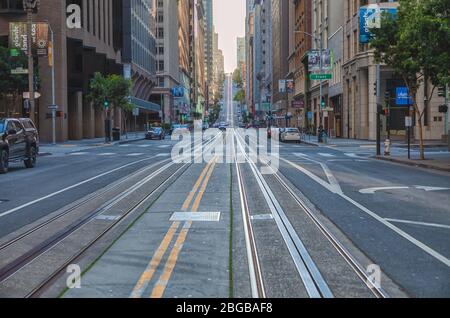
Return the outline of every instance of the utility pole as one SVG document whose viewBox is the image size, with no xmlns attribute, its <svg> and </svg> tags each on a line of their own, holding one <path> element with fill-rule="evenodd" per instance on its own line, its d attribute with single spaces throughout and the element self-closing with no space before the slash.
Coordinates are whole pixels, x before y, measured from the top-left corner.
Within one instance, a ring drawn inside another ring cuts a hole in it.
<svg viewBox="0 0 450 318">
<path fill-rule="evenodd" d="M 27 43 L 28 65 L 29 92 L 29 97 L 30 113 L 29 117 L 34 123 L 35 119 L 35 102 L 34 81 L 34 61 L 32 49 L 33 43 L 32 35 L 32 31 L 33 21 L 32 22 L 33 14 L 33 10 L 37 8 L 39 1 L 37 0 L 23 0 L 23 7 L 27 14 Z"/>
</svg>

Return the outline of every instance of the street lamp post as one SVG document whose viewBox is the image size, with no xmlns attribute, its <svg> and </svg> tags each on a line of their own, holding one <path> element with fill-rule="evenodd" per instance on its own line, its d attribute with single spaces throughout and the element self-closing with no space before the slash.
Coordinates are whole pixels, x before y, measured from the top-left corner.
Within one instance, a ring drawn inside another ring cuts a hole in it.
<svg viewBox="0 0 450 318">
<path fill-rule="evenodd" d="M 27 43 L 28 65 L 29 92 L 30 117 L 31 120 L 35 121 L 35 109 L 34 76 L 34 61 L 32 51 L 32 24 L 33 10 L 37 9 L 39 2 L 38 0 L 23 0 L 23 7 L 27 14 Z"/>
</svg>

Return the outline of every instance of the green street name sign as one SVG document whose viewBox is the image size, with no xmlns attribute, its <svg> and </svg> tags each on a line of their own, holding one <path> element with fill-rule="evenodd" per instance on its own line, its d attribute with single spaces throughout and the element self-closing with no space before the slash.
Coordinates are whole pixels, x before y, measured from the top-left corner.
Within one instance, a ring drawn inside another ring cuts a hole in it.
<svg viewBox="0 0 450 318">
<path fill-rule="evenodd" d="M 331 75 L 333 74 L 310 74 L 310 80 L 331 80 L 333 76 Z"/>
</svg>

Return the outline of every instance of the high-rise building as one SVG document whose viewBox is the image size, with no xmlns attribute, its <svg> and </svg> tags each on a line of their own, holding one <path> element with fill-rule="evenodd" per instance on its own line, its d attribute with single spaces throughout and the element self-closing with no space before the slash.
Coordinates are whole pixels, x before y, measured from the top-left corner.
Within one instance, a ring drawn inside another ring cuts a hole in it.
<svg viewBox="0 0 450 318">
<path fill-rule="evenodd" d="M 306 115 L 307 111 L 306 107 L 308 98 L 308 81 L 307 55 L 312 47 L 313 38 L 311 37 L 312 27 L 312 0 L 294 1 L 289 20 L 289 38 L 290 42 L 289 49 L 289 71 L 290 77 L 294 82 L 294 92 L 289 95 L 289 105 L 290 111 L 293 116 L 290 123 L 298 127 L 309 128 L 309 122 Z"/>
<path fill-rule="evenodd" d="M 149 0 L 132 1 L 128 0 L 122 1 L 123 27 L 123 40 L 122 61 L 124 65 L 124 77 L 133 81 L 133 89 L 131 98 L 131 102 L 135 107 L 140 109 L 138 118 L 132 123 L 132 116 L 127 116 L 128 121 L 122 129 L 127 131 L 132 127 L 142 131 L 149 121 L 158 121 L 159 113 L 161 109 L 160 105 L 149 101 L 152 91 L 156 84 L 156 56 L 155 21 L 153 2 Z M 116 126 L 123 126 L 123 123 L 118 125 Z M 137 124 L 136 128 L 133 124 Z"/>
<path fill-rule="evenodd" d="M 121 53 L 123 46 L 123 14 L 122 1 L 109 0 L 99 1 L 71 1 L 49 0 L 41 1 L 38 13 L 33 16 L 33 21 L 48 21 L 54 33 L 54 54 L 56 103 L 58 107 L 56 122 L 56 135 L 57 141 L 76 140 L 84 138 L 104 137 L 104 111 L 100 106 L 87 103 L 85 97 L 88 93 L 90 80 L 95 72 L 100 72 L 104 74 L 123 74 L 123 69 Z M 41 141 L 48 142 L 52 140 L 52 120 L 47 107 L 52 104 L 52 91 L 51 70 L 46 59 L 39 59 L 38 64 L 41 81 L 37 91 L 42 95 L 36 102 L 34 118 L 39 129 Z M 26 15 L 19 1 L 3 1 L 0 16 L 0 44 L 8 46 L 8 31 L 10 22 L 26 22 Z M 66 23 L 66 19 L 61 17 L 61 13 L 66 11 L 66 4 L 78 4 L 81 8 L 81 28 L 69 28 Z M 0 101 L 0 116 L 25 116 L 29 115 L 23 110 L 21 97 L 15 105 L 6 107 L 5 101 Z M 120 118 L 116 118 L 116 124 L 120 124 Z"/>
<path fill-rule="evenodd" d="M 246 37 L 246 96 L 246 112 L 248 116 L 253 117 L 256 115 L 255 102 L 253 94 L 254 90 L 254 50 L 254 0 L 246 0 L 246 25 L 245 27 Z"/>
<path fill-rule="evenodd" d="M 289 1 L 281 0 L 272 0 L 272 45 L 273 49 L 272 56 L 272 83 L 272 94 L 273 110 L 280 116 L 286 115 L 288 110 L 288 97 L 284 87 L 280 87 L 280 84 L 284 84 L 289 71 L 288 63 L 289 51 L 289 18 Z"/>
<path fill-rule="evenodd" d="M 161 1 L 153 0 L 156 19 L 156 76 L 157 74 L 156 86 L 152 93 L 152 102 L 160 104 L 162 109 L 161 120 L 167 124 L 177 119 L 176 111 L 174 108 L 174 97 L 172 94 L 172 88 L 180 86 L 180 69 L 179 65 L 180 61 L 179 44 L 179 9 L 177 0 L 167 0 Z"/>
<path fill-rule="evenodd" d="M 207 82 L 209 83 L 212 81 L 213 71 L 213 60 L 214 56 L 213 47 L 214 34 L 213 15 L 213 0 L 203 0 L 204 11 L 205 15 L 204 19 L 205 41 L 205 50 L 204 48 L 205 56 L 205 74 Z"/>
</svg>

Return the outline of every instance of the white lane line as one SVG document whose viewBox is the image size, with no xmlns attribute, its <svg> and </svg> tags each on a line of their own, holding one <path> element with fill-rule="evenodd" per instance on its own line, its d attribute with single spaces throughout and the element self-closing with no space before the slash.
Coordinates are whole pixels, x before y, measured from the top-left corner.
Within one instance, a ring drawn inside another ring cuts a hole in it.
<svg viewBox="0 0 450 318">
<path fill-rule="evenodd" d="M 4 217 L 15 212 L 32 205 L 60 194 L 68 191 L 92 181 L 113 173 L 133 165 L 146 161 L 156 158 L 154 157 L 150 157 L 143 159 L 124 165 L 119 167 L 91 178 L 85 180 L 60 190 L 52 193 L 48 195 L 32 201 L 7 211 L 0 213 L 0 218 Z"/>
<path fill-rule="evenodd" d="M 335 155 L 327 153 L 318 153 L 318 155 L 324 157 L 331 158 L 335 157 Z"/>
<path fill-rule="evenodd" d="M 70 153 L 67 155 L 72 156 L 78 156 L 87 155 L 90 153 L 86 152 L 73 152 L 75 153 Z"/>
<path fill-rule="evenodd" d="M 322 179 L 311 173 L 307 170 L 285 159 L 281 158 L 284 161 L 305 174 L 331 192 L 337 194 L 373 218 L 392 230 L 396 233 L 404 238 L 433 257 L 445 264 L 446 266 L 450 267 L 450 260 L 444 256 L 420 241 L 416 239 L 399 228 L 394 225 L 390 223 L 380 216 L 354 200 L 343 193 L 335 192 L 335 189 L 329 184 L 323 181 Z"/>
<path fill-rule="evenodd" d="M 376 187 L 364 189 L 359 190 L 360 193 L 363 194 L 374 194 L 379 191 L 398 190 L 410 189 L 409 188 L 408 186 L 392 186 L 390 187 Z"/>
<path fill-rule="evenodd" d="M 165 148 L 169 148 L 171 146 L 169 145 L 162 145 L 160 146 L 157 147 L 163 149 Z"/>
<path fill-rule="evenodd" d="M 150 145 L 140 145 L 137 147 L 142 148 L 147 148 L 152 146 Z"/>
<path fill-rule="evenodd" d="M 360 156 L 356 155 L 358 154 L 352 153 L 345 153 L 344 155 L 351 158 L 360 158 Z"/>
<path fill-rule="evenodd" d="M 98 156 L 113 156 L 117 154 L 115 153 L 102 153 L 98 154 Z"/>
<path fill-rule="evenodd" d="M 432 227 L 442 228 L 446 229 L 450 229 L 450 227 L 449 225 L 445 225 L 433 223 L 420 222 L 405 220 L 396 219 L 392 219 L 386 218 L 385 220 L 389 222 L 398 223 L 403 223 L 408 224 L 425 226 Z"/>
<path fill-rule="evenodd" d="M 144 155 L 143 153 L 130 153 L 132 154 L 128 154 L 125 156 L 130 157 L 136 157 Z"/>
<path fill-rule="evenodd" d="M 329 182 L 329 185 L 333 188 L 333 192 L 336 193 L 341 193 L 343 192 L 338 181 L 337 180 L 327 165 L 321 162 L 311 159 L 306 155 L 302 154 L 295 154 L 295 155 L 300 157 L 301 158 L 320 165 L 322 168 Z"/>
</svg>

